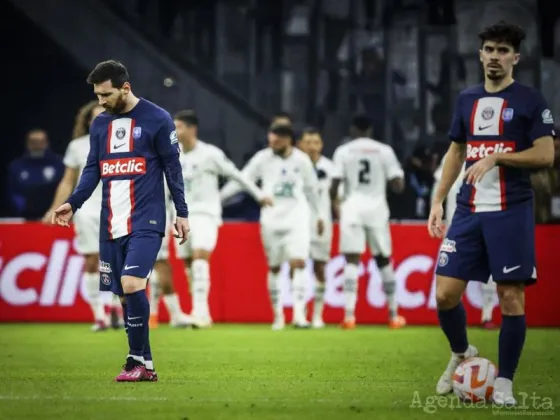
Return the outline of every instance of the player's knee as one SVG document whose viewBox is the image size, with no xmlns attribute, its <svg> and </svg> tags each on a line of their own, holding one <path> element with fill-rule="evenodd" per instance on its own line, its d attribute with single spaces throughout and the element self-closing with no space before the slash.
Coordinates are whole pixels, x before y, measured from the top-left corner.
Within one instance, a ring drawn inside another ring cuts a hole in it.
<svg viewBox="0 0 560 420">
<path fill-rule="evenodd" d="M 194 249 L 193 252 L 192 260 L 204 260 L 208 261 L 210 258 L 210 251 L 201 249 Z"/>
<path fill-rule="evenodd" d="M 353 264 L 358 265 L 360 261 L 360 254 L 345 254 L 345 257 L 347 264 Z"/>
<path fill-rule="evenodd" d="M 121 283 L 123 290 L 124 294 L 131 294 L 146 289 L 147 280 L 141 278 L 130 276 L 123 276 L 121 279 Z"/>
<path fill-rule="evenodd" d="M 325 262 L 319 261 L 315 261 L 314 264 L 314 270 L 315 276 L 317 280 L 318 281 L 322 283 L 325 282 Z"/>
<path fill-rule="evenodd" d="M 89 254 L 84 257 L 84 271 L 87 273 L 98 273 L 99 269 L 99 256 L 96 254 Z"/>
<path fill-rule="evenodd" d="M 294 270 L 295 269 L 301 269 L 305 268 L 305 260 L 301 259 L 292 259 L 294 260 L 290 260 L 289 265 L 290 265 L 290 269 Z"/>
<path fill-rule="evenodd" d="M 379 255 L 380 256 L 375 256 L 375 260 L 378 268 L 381 269 L 389 265 L 390 263 L 390 257 Z"/>
<path fill-rule="evenodd" d="M 436 276 L 436 303 L 438 309 L 449 309 L 453 308 L 459 304 L 467 283 L 459 279 L 442 276 Z"/>
<path fill-rule="evenodd" d="M 524 313 L 525 299 L 524 288 L 522 284 L 498 284 L 497 290 L 502 314 L 507 315 L 521 315 Z"/>
<path fill-rule="evenodd" d="M 269 267 L 269 271 L 273 274 L 278 274 L 280 272 L 280 268 L 279 266 L 277 267 Z"/>
</svg>

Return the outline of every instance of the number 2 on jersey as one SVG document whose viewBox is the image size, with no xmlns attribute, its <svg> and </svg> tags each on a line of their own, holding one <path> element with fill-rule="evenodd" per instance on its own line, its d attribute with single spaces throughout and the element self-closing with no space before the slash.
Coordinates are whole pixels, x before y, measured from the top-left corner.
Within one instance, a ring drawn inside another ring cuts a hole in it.
<svg viewBox="0 0 560 420">
<path fill-rule="evenodd" d="M 358 180 L 360 184 L 369 184 L 370 182 L 370 161 L 365 159 L 362 159 L 359 161 L 360 167 L 358 175 Z"/>
</svg>

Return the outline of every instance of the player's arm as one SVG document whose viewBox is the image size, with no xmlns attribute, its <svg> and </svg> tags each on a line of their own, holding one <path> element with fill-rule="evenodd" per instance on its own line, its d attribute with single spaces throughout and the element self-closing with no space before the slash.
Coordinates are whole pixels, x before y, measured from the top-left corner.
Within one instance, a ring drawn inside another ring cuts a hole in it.
<svg viewBox="0 0 560 420">
<path fill-rule="evenodd" d="M 515 153 L 495 153 L 496 164 L 506 166 L 518 168 L 539 168 L 552 167 L 554 160 L 554 143 L 553 138 L 554 134 L 554 125 L 552 115 L 542 95 L 538 93 L 534 100 L 535 104 L 532 115 L 529 132 L 529 137 L 532 143 L 532 147 L 523 151 Z"/>
<path fill-rule="evenodd" d="M 457 100 L 449 134 L 451 142 L 450 146 L 445 156 L 440 179 L 437 188 L 433 197 L 433 205 L 441 205 L 444 201 L 452 187 L 455 183 L 461 172 L 466 156 L 466 149 L 467 131 L 463 120 L 461 116 L 461 94 Z"/>
<path fill-rule="evenodd" d="M 90 150 L 87 158 L 87 162 L 82 172 L 78 186 L 66 201 L 71 206 L 73 215 L 93 193 L 100 181 L 99 152 L 99 141 L 95 133 L 96 132 L 95 128 L 96 124 L 94 119 L 90 131 Z"/>
<path fill-rule="evenodd" d="M 242 176 L 247 180 L 254 181 L 261 177 L 260 169 L 261 163 L 260 165 L 262 153 L 261 155 L 258 151 L 249 161 L 245 166 L 241 172 Z M 220 191 L 220 197 L 222 202 L 226 201 L 240 192 L 244 190 L 244 188 L 241 183 L 237 180 L 230 180 Z"/>
<path fill-rule="evenodd" d="M 392 148 L 388 148 L 386 154 L 385 158 L 383 160 L 384 170 L 389 186 L 393 192 L 398 193 L 402 193 L 405 187 L 404 172 Z"/>
<path fill-rule="evenodd" d="M 249 192 L 254 199 L 259 202 L 264 198 L 264 193 L 257 186 L 251 178 L 249 173 L 240 171 L 231 160 L 227 158 L 223 152 L 218 150 L 214 158 L 214 162 L 219 174 L 237 182 L 239 186 Z"/>
<path fill-rule="evenodd" d="M 331 185 L 329 190 L 329 194 L 331 201 L 335 206 L 338 201 L 338 194 L 343 177 L 344 169 L 342 154 L 340 148 L 337 148 L 333 155 L 333 167 L 331 179 Z"/>
<path fill-rule="evenodd" d="M 182 167 L 180 161 L 180 150 L 174 124 L 170 117 L 167 116 L 156 136 L 155 141 L 155 148 L 163 167 L 166 181 L 168 188 L 173 200 L 177 218 L 188 218 L 188 207 L 185 200 L 184 185 L 182 174 Z"/>
</svg>

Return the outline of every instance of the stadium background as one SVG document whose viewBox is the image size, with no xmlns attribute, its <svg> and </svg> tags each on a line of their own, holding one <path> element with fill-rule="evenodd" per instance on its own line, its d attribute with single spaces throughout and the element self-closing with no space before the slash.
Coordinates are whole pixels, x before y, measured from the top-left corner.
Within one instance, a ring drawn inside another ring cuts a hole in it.
<svg viewBox="0 0 560 420">
<path fill-rule="evenodd" d="M 25 136 L 29 129 L 41 128 L 47 131 L 52 151 L 62 155 L 70 139 L 76 110 L 94 96 L 84 77 L 97 62 L 109 58 L 121 59 L 129 68 L 134 92 L 172 111 L 193 107 L 201 118 L 200 138 L 221 147 L 240 168 L 266 142 L 266 128 L 272 116 L 281 111 L 290 114 L 297 128 L 312 124 L 322 130 L 327 157 L 347 136 L 350 117 L 357 112 L 365 112 L 374 120 L 375 136 L 393 146 L 406 172 L 406 191 L 400 196 L 389 195 L 395 241 L 395 264 L 404 270 L 399 278 L 401 303 L 413 323 L 436 323 L 433 305 L 432 274 L 438 243 L 429 239 L 421 222 L 427 217 L 434 172 L 447 146 L 446 134 L 455 96 L 463 87 L 481 80 L 476 33 L 485 25 L 502 19 L 522 25 L 529 34 L 515 78 L 542 90 L 556 119 L 560 122 L 560 24 L 556 23 L 560 8 L 551 0 L 410 1 L 323 0 L 247 1 L 66 0 L 1 0 L 3 53 L 5 77 L 1 166 L 5 168 L 25 151 Z M 12 205 L 6 170 L 0 180 L 4 224 L 0 225 L 0 320 L 85 321 L 89 315 L 68 267 L 75 253 L 68 232 L 21 220 Z M 258 219 L 258 207 L 243 193 L 234 204 L 224 209 L 226 221 L 233 222 L 222 229 L 213 267 L 212 309 L 217 321 L 269 321 L 264 281 L 265 265 L 253 222 Z M 556 220 L 548 215 L 539 229 L 538 248 L 541 282 L 529 296 L 528 305 L 541 308 L 528 318 L 531 325 L 560 326 L 560 316 L 551 298 L 559 291 L 555 278 L 553 249 L 560 243 L 558 227 L 548 225 Z M 358 316 L 370 322 L 384 322 L 383 304 L 373 286 L 380 279 L 365 256 Z M 340 265 L 334 257 L 330 265 L 331 298 L 327 300 L 327 321 L 338 320 L 341 301 L 337 293 Z M 185 310 L 190 304 L 182 269 L 176 264 L 175 278 Z M 469 301 L 469 312 L 476 315 L 480 304 L 475 290 Z M 249 255 L 255 269 L 239 269 L 236 261 Z M 551 206 L 552 190 L 539 206 Z M 234 243 L 242 252 L 236 257 L 229 251 Z M 237 285 L 242 282 L 247 293 L 244 298 Z M 289 311 L 288 281 L 284 290 Z"/>
</svg>

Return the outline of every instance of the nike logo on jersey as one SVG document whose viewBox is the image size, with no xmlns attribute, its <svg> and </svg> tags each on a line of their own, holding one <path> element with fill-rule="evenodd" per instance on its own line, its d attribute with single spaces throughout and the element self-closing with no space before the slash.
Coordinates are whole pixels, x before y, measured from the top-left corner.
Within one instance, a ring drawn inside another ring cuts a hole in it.
<svg viewBox="0 0 560 420">
<path fill-rule="evenodd" d="M 510 273 L 520 268 L 521 267 L 519 264 L 518 266 L 510 267 L 504 266 L 503 269 L 503 273 L 506 274 Z"/>
<path fill-rule="evenodd" d="M 485 126 L 480 126 L 477 128 L 481 131 L 485 130 L 493 126 L 493 124 Z"/>
<path fill-rule="evenodd" d="M 119 145 L 115 145 L 114 144 L 113 149 L 116 150 L 120 148 L 126 144 L 127 143 L 123 143 Z"/>
<path fill-rule="evenodd" d="M 124 270 L 128 270 L 139 267 L 138 265 L 134 266 L 131 266 L 125 265 Z"/>
</svg>

